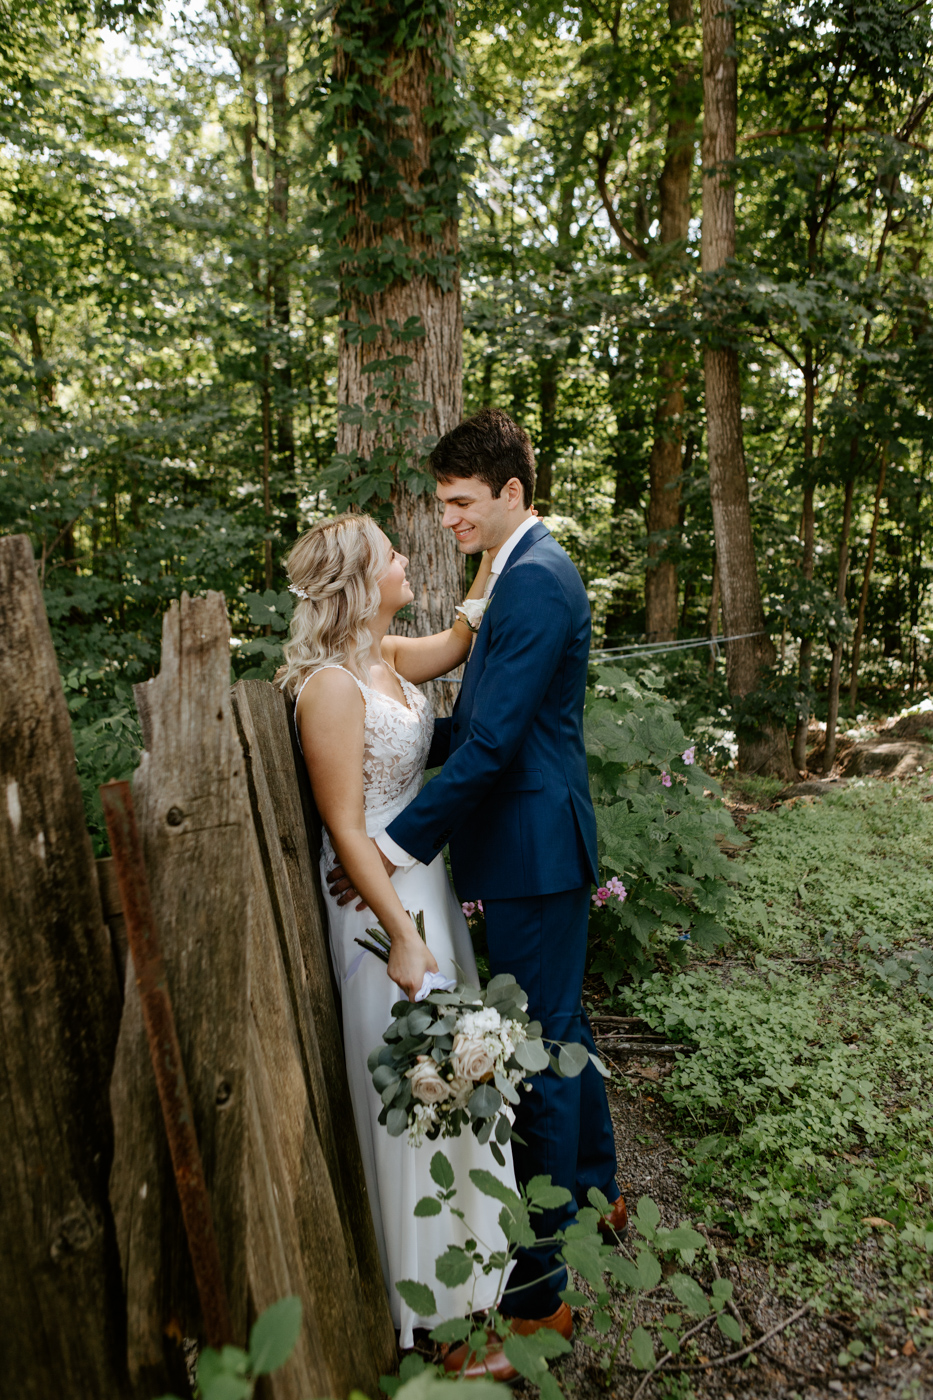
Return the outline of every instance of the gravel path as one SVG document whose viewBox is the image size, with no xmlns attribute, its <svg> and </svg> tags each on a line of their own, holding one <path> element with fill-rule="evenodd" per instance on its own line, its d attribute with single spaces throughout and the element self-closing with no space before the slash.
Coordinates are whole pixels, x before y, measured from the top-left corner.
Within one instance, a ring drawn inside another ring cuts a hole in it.
<svg viewBox="0 0 933 1400">
<path fill-rule="evenodd" d="M 811 1400 L 824 1396 L 856 1397 L 860 1400 L 926 1400 L 933 1397 L 933 1347 L 917 1354 L 904 1333 L 881 1333 L 885 1348 L 843 1368 L 837 1365 L 838 1352 L 857 1335 L 857 1317 L 837 1313 L 822 1318 L 813 1310 L 758 1348 L 747 1361 L 683 1374 L 660 1372 L 641 1392 L 645 1399 L 705 1400 L 776 1400 L 781 1397 Z M 666 1135 L 665 1108 L 653 1086 L 662 1084 L 666 1060 L 642 1056 L 621 1063 L 609 1093 L 620 1165 L 620 1184 L 632 1207 L 642 1195 L 649 1195 L 661 1209 L 663 1226 L 671 1227 L 684 1220 L 693 1224 L 683 1204 L 679 1163 Z M 768 1263 L 737 1253 L 725 1234 L 710 1234 L 722 1276 L 733 1281 L 735 1302 L 746 1327 L 745 1345 L 755 1341 L 791 1316 L 804 1300 L 781 1296 L 770 1282 Z M 609 1384 L 591 1354 L 578 1340 L 573 1353 L 556 1372 L 568 1398 L 590 1400 L 610 1395 L 632 1400 L 645 1375 L 617 1365 Z M 859 1256 L 848 1261 L 848 1273 L 870 1299 L 884 1296 L 884 1284 L 869 1240 Z M 698 1334 L 695 1360 L 714 1359 L 736 1348 L 711 1327 Z M 663 1315 L 672 1300 L 645 1300 L 636 1322 Z M 588 1310 L 577 1311 L 577 1338 L 588 1332 Z M 534 1395 L 532 1387 L 515 1386 L 516 1395 Z M 700 1277 L 708 1290 L 714 1279 L 710 1271 Z"/>
</svg>

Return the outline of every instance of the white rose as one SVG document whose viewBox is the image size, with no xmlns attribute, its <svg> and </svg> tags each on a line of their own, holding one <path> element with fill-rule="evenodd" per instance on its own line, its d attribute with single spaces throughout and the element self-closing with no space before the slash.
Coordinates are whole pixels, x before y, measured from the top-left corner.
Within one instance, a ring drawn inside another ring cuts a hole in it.
<svg viewBox="0 0 933 1400">
<path fill-rule="evenodd" d="M 489 601 L 486 597 L 478 599 L 468 599 L 455 607 L 455 613 L 462 617 L 473 632 L 477 632 Z"/>
<path fill-rule="evenodd" d="M 494 1058 L 489 1048 L 483 1039 L 461 1033 L 454 1038 L 452 1062 L 456 1077 L 475 1083 L 494 1070 Z"/>
<path fill-rule="evenodd" d="M 410 1078 L 413 1097 L 422 1104 L 433 1105 L 444 1101 L 450 1097 L 450 1086 L 441 1076 L 434 1061 L 427 1057 L 419 1057 L 419 1062 L 408 1071 L 406 1077 Z"/>
</svg>

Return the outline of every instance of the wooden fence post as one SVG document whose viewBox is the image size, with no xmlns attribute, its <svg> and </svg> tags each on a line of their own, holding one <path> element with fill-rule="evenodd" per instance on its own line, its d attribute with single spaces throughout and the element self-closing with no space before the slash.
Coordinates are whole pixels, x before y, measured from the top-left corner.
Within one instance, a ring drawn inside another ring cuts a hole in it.
<svg viewBox="0 0 933 1400">
<path fill-rule="evenodd" d="M 376 1396 L 379 1371 L 393 1368 L 396 1354 L 352 1121 L 302 809 L 281 698 L 267 686 L 237 692 L 235 725 L 229 686 L 229 628 L 221 595 L 175 603 L 165 618 L 161 674 L 136 692 L 147 753 L 134 781 L 134 800 L 226 1279 L 235 1334 L 243 1342 L 250 1319 L 284 1294 L 299 1295 L 305 1322 L 292 1360 L 263 1384 L 268 1400 L 307 1400 L 313 1396 L 345 1396 L 355 1387 Z M 142 1393 L 155 1394 L 165 1331 L 196 1336 L 198 1319 L 163 1142 L 132 971 L 128 969 L 124 1015 L 112 1091 L 116 1145 L 111 1187 L 128 1297 L 130 1369 Z"/>
<path fill-rule="evenodd" d="M 347 1080 L 342 1038 L 335 1003 L 316 861 L 312 857 L 309 840 L 317 837 L 320 829 L 303 763 L 295 750 L 289 707 L 278 689 L 263 681 L 240 681 L 233 690 L 234 708 L 243 748 L 262 865 L 261 882 L 270 893 L 279 947 L 281 984 L 276 996 L 291 1010 L 291 1034 L 300 1053 L 307 1101 L 296 1118 L 280 1115 L 278 1132 L 306 1153 L 311 1132 L 325 1164 L 324 1175 L 304 1171 L 295 1185 L 294 1207 L 311 1286 L 321 1318 L 334 1313 L 334 1322 L 326 1327 L 336 1358 L 345 1346 L 368 1357 L 354 1359 L 355 1377 L 347 1370 L 344 1383 L 375 1396 L 379 1373 L 394 1371 L 397 1356 L 395 1335 L 388 1306 Z M 327 1214 L 340 1234 L 330 1268 L 322 1269 L 314 1234 Z"/>
<path fill-rule="evenodd" d="M 249 868 L 252 825 L 242 759 L 229 699 L 229 629 L 223 595 L 212 593 L 172 604 L 163 621 L 162 669 L 155 679 L 137 688 L 146 750 L 133 780 L 133 794 L 152 898 L 168 972 L 168 980 L 226 1283 L 234 1337 L 245 1343 L 248 1319 L 246 1252 L 246 1184 L 248 968 L 247 953 L 252 912 L 243 872 Z M 115 1138 L 111 1191 L 127 1299 L 129 1373 L 140 1395 L 156 1395 L 166 1387 L 182 1337 L 199 1335 L 200 1314 L 150 1061 L 132 959 L 127 963 L 124 1008 L 111 1091 Z"/>
<path fill-rule="evenodd" d="M 46 1400 L 53 1395 L 113 1400 L 127 1396 L 119 1264 L 107 1193 L 113 1134 L 107 1094 L 119 1019 L 119 995 L 109 939 L 103 921 L 92 852 L 76 770 L 70 722 L 28 538 L 0 538 L 0 840 L 0 1315 L 3 1321 L 5 1391 L 21 1400 Z"/>
</svg>

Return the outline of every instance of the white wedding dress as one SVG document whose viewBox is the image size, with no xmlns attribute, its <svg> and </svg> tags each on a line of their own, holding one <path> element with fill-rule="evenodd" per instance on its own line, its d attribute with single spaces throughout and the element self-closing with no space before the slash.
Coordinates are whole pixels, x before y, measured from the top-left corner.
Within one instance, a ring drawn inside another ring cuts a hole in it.
<svg viewBox="0 0 933 1400">
<path fill-rule="evenodd" d="M 348 1078 L 376 1233 L 393 1320 L 403 1349 L 413 1346 L 413 1329 L 491 1306 L 497 1301 L 498 1270 L 451 1289 L 437 1281 L 434 1262 L 449 1246 L 474 1238 L 484 1256 L 506 1246 L 498 1221 L 501 1204 L 475 1189 L 468 1172 L 478 1166 L 497 1175 L 514 1191 L 515 1181 L 507 1145 L 505 1169 L 497 1165 L 488 1146 L 480 1146 L 472 1132 L 411 1147 L 406 1136 L 392 1137 L 377 1121 L 382 1105 L 366 1063 L 390 1023 L 392 1006 L 405 995 L 388 977 L 385 962 L 355 943 L 375 921 L 372 911 L 355 912 L 355 900 L 341 907 L 327 892 L 326 873 L 337 861 L 325 828 L 321 864 L 331 955 L 340 991 Z M 367 834 L 378 835 L 420 792 L 434 724 L 431 708 L 415 686 L 399 677 L 407 706 L 358 681 L 365 705 L 364 797 Z M 423 910 L 427 943 L 444 977 L 457 978 L 459 969 L 467 981 L 479 984 L 468 927 L 450 884 L 442 854 L 429 865 L 396 872 L 392 880 L 404 907 L 412 913 Z M 456 1206 L 463 1210 L 468 1230 L 446 1208 L 438 1215 L 415 1219 L 414 1208 L 420 1199 L 438 1190 L 429 1173 L 431 1158 L 440 1149 L 455 1172 Z M 395 1280 L 416 1280 L 432 1288 L 440 1312 L 433 1318 L 419 1316 L 399 1297 Z"/>
</svg>

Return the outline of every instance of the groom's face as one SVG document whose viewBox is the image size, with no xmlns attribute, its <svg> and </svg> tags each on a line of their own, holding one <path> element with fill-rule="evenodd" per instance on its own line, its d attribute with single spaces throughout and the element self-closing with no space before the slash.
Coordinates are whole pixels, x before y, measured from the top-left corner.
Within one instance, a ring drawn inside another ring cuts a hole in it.
<svg viewBox="0 0 933 1400">
<path fill-rule="evenodd" d="M 460 553 L 474 555 L 488 549 L 497 549 L 510 534 L 516 523 L 516 509 L 522 511 L 522 488 L 516 478 L 507 483 L 498 497 L 494 496 L 488 483 L 476 477 L 468 477 L 437 483 L 436 493 L 444 508 L 442 524 L 454 533 Z"/>
</svg>

